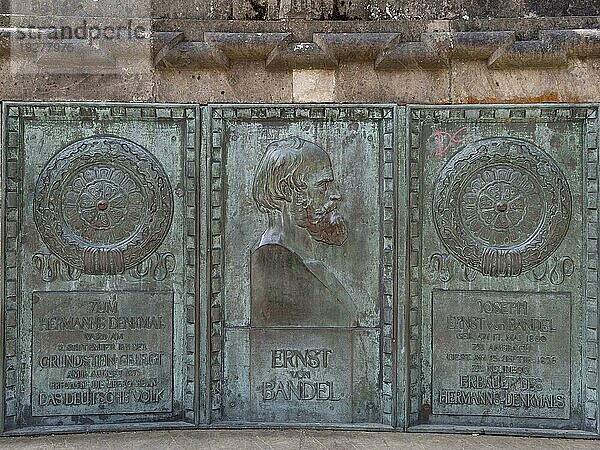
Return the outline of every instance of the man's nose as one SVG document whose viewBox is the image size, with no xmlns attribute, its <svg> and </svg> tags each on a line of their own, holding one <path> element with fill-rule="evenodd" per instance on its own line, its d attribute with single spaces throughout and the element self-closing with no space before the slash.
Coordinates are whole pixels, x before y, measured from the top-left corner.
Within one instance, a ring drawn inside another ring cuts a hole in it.
<svg viewBox="0 0 600 450">
<path fill-rule="evenodd" d="M 329 194 L 329 199 L 332 201 L 340 201 L 341 199 L 341 194 L 338 186 L 337 183 L 332 183 Z"/>
</svg>

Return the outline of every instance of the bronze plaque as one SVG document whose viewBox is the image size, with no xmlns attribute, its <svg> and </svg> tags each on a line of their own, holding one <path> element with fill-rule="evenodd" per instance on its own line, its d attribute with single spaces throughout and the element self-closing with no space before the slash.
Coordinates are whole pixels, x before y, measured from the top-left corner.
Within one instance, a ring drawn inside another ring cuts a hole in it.
<svg viewBox="0 0 600 450">
<path fill-rule="evenodd" d="M 449 107 L 410 107 L 407 149 L 409 161 L 408 210 L 409 215 L 407 272 L 410 276 L 408 298 L 409 373 L 408 377 L 409 427 L 492 427 L 595 430 L 597 411 L 597 252 L 598 215 L 596 211 L 598 184 L 597 108 L 592 106 L 546 105 L 474 105 Z"/>
<path fill-rule="evenodd" d="M 372 423 L 377 421 L 381 415 L 377 401 L 377 380 L 378 356 L 376 352 L 366 353 L 363 348 L 377 348 L 379 344 L 379 334 L 376 330 L 352 329 L 315 329 L 308 333 L 301 329 L 267 328 L 251 328 L 250 333 L 250 409 L 257 420 L 268 422 L 280 421 L 302 423 L 339 422 L 343 419 L 359 423 Z M 358 373 L 349 364 L 361 365 L 363 372 Z"/>
<path fill-rule="evenodd" d="M 32 414 L 36 416 L 157 412 L 171 412 L 173 399 L 172 360 L 173 292 L 33 292 L 32 399 Z"/>
<path fill-rule="evenodd" d="M 365 424 L 381 427 L 395 423 L 393 403 L 394 331 L 396 216 L 394 195 L 397 158 L 394 133 L 396 108 L 384 106 L 344 107 L 318 106 L 215 107 L 211 111 L 211 302 L 212 344 L 211 348 L 213 419 L 218 422 Z"/>
<path fill-rule="evenodd" d="M 200 345 L 196 317 L 199 258 L 198 208 L 199 108 L 192 105 L 171 105 L 100 103 L 4 103 L 3 197 L 3 247 L 5 338 L 5 430 L 40 430 L 75 431 L 125 424 L 170 422 L 184 425 L 198 421 L 196 345 Z"/>
<path fill-rule="evenodd" d="M 433 343 L 432 414 L 492 415 L 499 416 L 568 419 L 570 415 L 570 340 L 571 332 L 570 295 L 566 293 L 548 293 L 434 290 L 433 295 Z"/>
<path fill-rule="evenodd" d="M 327 105 L 184 105 L 42 102 L 3 102 L 1 238 L 3 361 L 3 431 L 14 434 L 192 426 L 289 426 L 462 431 L 532 430 L 589 435 L 598 431 L 598 148 L 598 105 L 479 105 L 461 106 Z"/>
</svg>

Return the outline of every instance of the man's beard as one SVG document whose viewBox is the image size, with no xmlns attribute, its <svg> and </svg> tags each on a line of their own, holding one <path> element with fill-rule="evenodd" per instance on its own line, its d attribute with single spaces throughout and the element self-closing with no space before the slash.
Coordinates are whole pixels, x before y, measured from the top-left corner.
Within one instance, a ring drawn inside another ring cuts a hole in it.
<svg viewBox="0 0 600 450">
<path fill-rule="evenodd" d="M 337 202 L 331 200 L 327 202 L 319 208 L 314 209 L 310 202 L 306 199 L 298 199 L 295 205 L 296 224 L 306 229 L 315 240 L 328 244 L 340 246 L 347 240 L 348 235 L 348 231 L 345 220 L 337 211 Z"/>
</svg>

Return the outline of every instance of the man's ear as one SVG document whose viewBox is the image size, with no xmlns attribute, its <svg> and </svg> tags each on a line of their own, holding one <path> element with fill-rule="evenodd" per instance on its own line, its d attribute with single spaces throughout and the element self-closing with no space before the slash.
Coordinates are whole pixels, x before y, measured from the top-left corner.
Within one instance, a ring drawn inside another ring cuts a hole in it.
<svg viewBox="0 0 600 450">
<path fill-rule="evenodd" d="M 289 176 L 285 178 L 284 178 L 279 181 L 279 189 L 278 189 L 281 196 L 288 202 L 292 202 L 292 198 L 293 192 L 292 188 L 290 185 L 290 181 Z"/>
</svg>

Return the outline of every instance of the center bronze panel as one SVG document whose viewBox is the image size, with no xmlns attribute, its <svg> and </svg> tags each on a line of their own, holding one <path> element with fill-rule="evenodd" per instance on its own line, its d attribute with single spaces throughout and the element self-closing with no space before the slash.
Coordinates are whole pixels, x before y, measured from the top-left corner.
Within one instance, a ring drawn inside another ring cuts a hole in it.
<svg viewBox="0 0 600 450">
<path fill-rule="evenodd" d="M 212 393 L 224 393 L 213 406 L 213 419 L 218 422 L 369 424 L 380 427 L 393 424 L 393 322 L 395 294 L 394 274 L 395 224 L 394 178 L 396 159 L 393 128 L 395 107 L 245 107 L 212 109 L 211 265 L 212 335 L 211 359 L 213 370 L 224 372 L 212 381 Z M 223 357 L 223 368 L 217 364 Z"/>
</svg>

